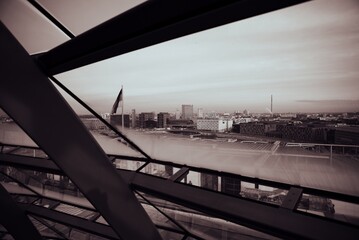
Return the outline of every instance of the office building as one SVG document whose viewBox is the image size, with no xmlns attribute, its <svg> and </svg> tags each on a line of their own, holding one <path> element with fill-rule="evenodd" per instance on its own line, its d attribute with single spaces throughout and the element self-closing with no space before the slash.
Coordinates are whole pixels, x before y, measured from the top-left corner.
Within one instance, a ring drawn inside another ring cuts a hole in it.
<svg viewBox="0 0 359 240">
<path fill-rule="evenodd" d="M 144 113 L 140 113 L 139 118 L 139 127 L 142 128 L 155 128 L 157 125 L 156 121 L 154 120 L 155 116 L 155 113 L 153 112 L 142 112 Z"/>
<path fill-rule="evenodd" d="M 160 128 L 166 128 L 169 120 L 170 118 L 170 117 L 169 113 L 166 113 L 162 112 L 157 115 L 157 127 Z"/>
<path fill-rule="evenodd" d="M 135 109 L 132 109 L 131 114 L 131 126 L 132 128 L 136 128 L 136 113 Z"/>
<path fill-rule="evenodd" d="M 198 119 L 197 122 L 197 129 L 200 130 L 216 131 L 220 132 L 229 131 L 232 129 L 233 122 L 232 120 L 220 119 Z"/>
<path fill-rule="evenodd" d="M 187 120 L 187 119 L 189 120 L 193 119 L 193 105 L 182 105 L 182 119 Z"/>
<path fill-rule="evenodd" d="M 122 125 L 122 115 L 120 114 L 111 114 L 110 117 L 110 121 L 111 125 L 118 127 L 121 127 Z M 130 115 L 128 114 L 124 114 L 123 118 L 124 120 L 124 127 L 129 128 L 130 126 Z"/>
<path fill-rule="evenodd" d="M 200 118 L 204 118 L 204 115 L 203 108 L 198 108 L 198 112 L 197 117 Z"/>
</svg>

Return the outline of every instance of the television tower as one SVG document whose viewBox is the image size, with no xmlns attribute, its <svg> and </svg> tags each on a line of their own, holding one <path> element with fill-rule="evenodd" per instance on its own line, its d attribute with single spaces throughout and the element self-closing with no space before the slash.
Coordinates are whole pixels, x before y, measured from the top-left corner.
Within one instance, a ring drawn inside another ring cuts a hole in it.
<svg viewBox="0 0 359 240">
<path fill-rule="evenodd" d="M 271 110 L 270 108 L 272 115 L 273 113 L 273 95 L 271 93 Z"/>
</svg>

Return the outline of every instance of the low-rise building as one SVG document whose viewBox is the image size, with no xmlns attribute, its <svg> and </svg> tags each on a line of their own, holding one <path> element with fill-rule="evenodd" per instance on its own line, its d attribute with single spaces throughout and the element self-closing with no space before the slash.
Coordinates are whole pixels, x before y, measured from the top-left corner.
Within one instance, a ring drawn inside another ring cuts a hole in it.
<svg viewBox="0 0 359 240">
<path fill-rule="evenodd" d="M 231 120 L 219 119 L 198 119 L 197 122 L 197 129 L 200 130 L 205 130 L 222 132 L 231 130 L 233 123 L 233 121 Z"/>
</svg>

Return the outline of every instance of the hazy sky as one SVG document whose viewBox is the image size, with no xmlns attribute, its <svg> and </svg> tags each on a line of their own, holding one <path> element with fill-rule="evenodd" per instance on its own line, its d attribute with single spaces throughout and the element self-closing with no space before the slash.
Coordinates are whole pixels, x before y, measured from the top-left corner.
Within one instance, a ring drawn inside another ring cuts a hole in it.
<svg viewBox="0 0 359 240">
<path fill-rule="evenodd" d="M 173 112 L 184 104 L 193 104 L 195 109 L 202 108 L 206 111 L 230 112 L 247 109 L 251 112 L 264 112 L 270 105 L 270 94 L 274 95 L 274 112 L 320 112 L 359 111 L 359 0 L 318 0 L 230 24 L 191 35 L 123 55 L 58 75 L 57 78 L 98 112 L 109 112 L 121 86 L 124 85 L 125 113 L 135 108 L 137 112 L 146 111 L 168 111 Z M 73 32 L 81 32 L 81 24 L 77 24 Z M 68 19 L 79 20 L 69 13 Z"/>
</svg>

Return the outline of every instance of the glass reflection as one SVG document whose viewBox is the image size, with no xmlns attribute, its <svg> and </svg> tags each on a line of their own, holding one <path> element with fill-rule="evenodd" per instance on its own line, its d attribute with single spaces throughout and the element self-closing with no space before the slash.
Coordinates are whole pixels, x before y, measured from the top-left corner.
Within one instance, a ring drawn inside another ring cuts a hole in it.
<svg viewBox="0 0 359 240">
<path fill-rule="evenodd" d="M 158 208 L 175 221 L 186 229 L 190 234 L 193 239 L 199 238 L 206 239 L 218 239 L 225 240 L 234 239 L 250 238 L 258 239 L 256 238 L 265 239 L 278 239 L 274 237 L 267 234 L 262 233 L 221 219 L 209 216 L 205 214 L 182 206 L 174 203 L 157 198 L 148 194 L 140 193 L 142 195 Z"/>
<path fill-rule="evenodd" d="M 352 224 L 359 225 L 359 204 L 351 203 L 329 198 L 322 197 L 308 194 L 303 194 L 303 195 L 297 208 L 299 211 L 317 215 L 320 216 Z"/>
<path fill-rule="evenodd" d="M 160 164 L 150 162 L 152 163 L 147 164 L 144 168 L 142 168 L 140 172 L 152 175 L 158 176 L 164 178 L 170 178 L 173 174 L 179 170 L 180 169 L 169 165 Z"/>
<path fill-rule="evenodd" d="M 34 8 L 31 5 L 28 1 L 10 0 L 0 0 L 0 19 L 17 39 L 29 54 L 35 54 L 40 52 L 44 52 L 70 39 L 64 34 L 44 16 Z"/>
<path fill-rule="evenodd" d="M 121 0 L 123 1 L 109 0 L 100 2 L 91 0 L 80 0 L 76 1 L 66 0 L 59 2 L 48 0 L 36 0 L 44 7 L 54 16 L 65 25 L 76 35 L 80 34 L 126 11 L 145 1 L 143 0 Z"/>
</svg>

